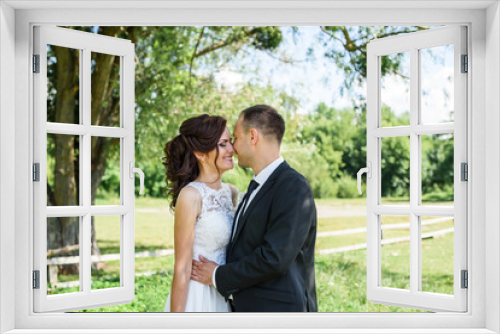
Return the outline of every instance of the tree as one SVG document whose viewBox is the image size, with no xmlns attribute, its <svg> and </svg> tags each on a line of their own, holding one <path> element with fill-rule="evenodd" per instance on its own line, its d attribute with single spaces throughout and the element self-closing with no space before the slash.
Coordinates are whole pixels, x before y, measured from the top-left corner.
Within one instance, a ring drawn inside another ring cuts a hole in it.
<svg viewBox="0 0 500 334">
<path fill-rule="evenodd" d="M 360 122 L 361 120 L 353 109 L 348 109 L 338 110 L 333 108 L 329 108 L 321 102 L 310 116 L 308 127 L 304 127 L 302 134 L 303 142 L 310 141 L 316 145 L 318 152 L 328 163 L 331 178 L 335 179 L 345 174 L 354 176 L 359 168 L 352 159 L 358 160 L 363 153 L 357 144 L 358 137 L 366 137 L 365 127 Z"/>
<path fill-rule="evenodd" d="M 356 85 L 360 86 L 366 81 L 367 71 L 367 45 L 371 40 L 393 36 L 427 29 L 430 27 L 422 26 L 322 26 L 320 30 L 324 33 L 319 38 L 328 49 L 330 50 L 326 52 L 325 56 L 331 59 L 338 68 L 344 73 L 345 77 L 343 84 L 345 89 L 350 90 Z M 397 54 L 390 58 L 383 57 L 381 65 L 381 76 L 391 73 L 400 75 L 402 54 Z M 363 98 L 361 95 L 356 97 Z"/>
<path fill-rule="evenodd" d="M 136 46 L 136 143 L 138 156 L 161 157 L 161 144 L 177 132 L 180 121 L 192 115 L 217 110 L 218 102 L 214 100 L 214 78 L 197 75 L 198 60 L 209 57 L 225 60 L 224 54 L 214 55 L 219 50 L 230 50 L 235 53 L 245 45 L 270 52 L 281 43 L 281 33 L 279 27 L 71 27 L 76 29 L 108 36 L 130 39 Z M 79 51 L 53 46 L 48 50 L 52 61 L 49 65 L 48 82 L 48 121 L 79 124 L 79 79 Z M 118 126 L 120 106 L 119 83 L 119 57 L 105 54 L 92 53 L 91 124 L 99 126 Z M 53 160 L 53 177 L 48 184 L 48 205 L 77 205 L 79 189 L 78 139 L 63 135 L 55 135 L 53 140 L 49 142 L 49 159 Z M 94 137 L 91 142 L 91 186 L 92 204 L 95 204 L 96 195 L 109 161 L 118 158 L 111 153 L 116 150 L 119 140 Z M 59 218 L 49 229 L 49 249 L 62 249 L 79 244 L 78 219 L 70 218 Z M 99 254 L 94 223 L 92 219 L 92 254 Z M 200 104 L 200 100 L 213 102 Z"/>
<path fill-rule="evenodd" d="M 422 156 L 422 190 L 423 198 L 430 200 L 447 200 L 452 201 L 454 197 L 454 167 L 454 138 L 453 134 L 445 134 L 443 135 L 427 135 L 421 136 Z"/>
<path fill-rule="evenodd" d="M 48 92 L 49 98 L 47 111 L 49 121 L 74 124 L 79 122 L 78 115 L 78 104 L 75 98 L 78 93 L 78 72 L 79 54 L 76 50 L 52 46 L 48 54 L 49 59 L 48 66 Z M 47 139 L 49 156 L 53 158 L 53 172 L 47 186 L 47 205 L 78 205 L 79 179 L 74 175 L 78 175 L 79 167 L 77 156 L 79 144 L 78 137 L 63 135 L 49 135 Z M 79 244 L 79 219 L 74 217 L 62 217 L 55 219 L 50 219 L 47 225 L 48 241 L 48 249 L 66 249 L 68 254 L 74 254 L 76 248 L 71 246 Z M 78 271 L 75 265 L 70 271 Z"/>
</svg>

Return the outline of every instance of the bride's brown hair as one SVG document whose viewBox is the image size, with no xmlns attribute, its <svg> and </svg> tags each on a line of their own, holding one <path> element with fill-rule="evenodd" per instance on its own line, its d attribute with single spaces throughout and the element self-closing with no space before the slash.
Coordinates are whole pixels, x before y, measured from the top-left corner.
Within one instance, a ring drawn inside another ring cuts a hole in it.
<svg viewBox="0 0 500 334">
<path fill-rule="evenodd" d="M 164 150 L 165 155 L 163 159 L 163 164 L 166 169 L 167 194 L 171 199 L 170 207 L 174 208 L 181 189 L 190 182 L 195 180 L 199 174 L 198 162 L 194 154 L 195 151 L 206 153 L 216 149 L 215 163 L 219 155 L 218 142 L 223 133 L 226 129 L 226 120 L 219 116 L 211 116 L 204 114 L 186 120 L 181 124 L 178 135 L 166 143 Z"/>
</svg>

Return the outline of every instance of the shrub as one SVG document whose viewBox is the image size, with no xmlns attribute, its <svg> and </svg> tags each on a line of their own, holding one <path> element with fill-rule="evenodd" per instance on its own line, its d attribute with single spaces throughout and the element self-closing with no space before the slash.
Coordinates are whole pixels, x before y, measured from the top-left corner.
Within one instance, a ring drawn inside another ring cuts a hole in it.
<svg viewBox="0 0 500 334">
<path fill-rule="evenodd" d="M 349 176 L 345 175 L 342 176 L 336 180 L 336 183 L 338 187 L 337 198 L 357 198 L 365 196 L 363 195 L 359 195 L 357 188 L 357 180 Z M 367 192 L 364 189 L 363 193 Z"/>
<path fill-rule="evenodd" d="M 241 192 L 246 192 L 249 184 L 253 176 L 253 171 L 249 168 L 245 169 L 238 166 L 237 163 L 237 157 L 233 158 L 234 162 L 234 168 L 228 171 L 223 174 L 222 181 L 233 185 Z"/>
<path fill-rule="evenodd" d="M 329 171 L 328 164 L 324 158 L 319 154 L 315 152 L 315 146 L 311 144 L 284 144 L 282 151 L 283 156 L 292 168 L 296 169 L 300 173 L 308 180 L 315 198 L 328 198 L 335 197 L 337 193 L 337 186 L 332 179 Z"/>
</svg>

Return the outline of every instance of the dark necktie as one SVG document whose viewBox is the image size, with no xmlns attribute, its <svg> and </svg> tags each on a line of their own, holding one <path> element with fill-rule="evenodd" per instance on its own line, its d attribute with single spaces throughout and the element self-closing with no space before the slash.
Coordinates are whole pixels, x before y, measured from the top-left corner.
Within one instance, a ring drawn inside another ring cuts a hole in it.
<svg viewBox="0 0 500 334">
<path fill-rule="evenodd" d="M 236 229 L 244 213 L 245 208 L 253 191 L 259 186 L 259 183 L 254 180 L 252 180 L 249 185 L 247 191 L 242 200 L 242 202 L 237 211 L 235 216 L 236 220 L 234 226 L 231 239 L 233 238 L 236 232 Z"/>
</svg>

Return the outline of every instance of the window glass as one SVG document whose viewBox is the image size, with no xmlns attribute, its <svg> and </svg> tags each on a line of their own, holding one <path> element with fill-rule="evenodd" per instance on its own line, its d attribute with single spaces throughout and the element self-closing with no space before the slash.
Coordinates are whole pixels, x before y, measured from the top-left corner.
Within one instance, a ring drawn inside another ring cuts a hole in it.
<svg viewBox="0 0 500 334">
<path fill-rule="evenodd" d="M 47 121 L 50 122 L 76 124 L 80 124 L 80 92 L 79 88 L 80 84 L 80 50 L 53 45 L 47 45 Z"/>
<path fill-rule="evenodd" d="M 47 295 L 53 295 L 80 291 L 80 221 L 80 217 L 56 217 L 47 219 Z"/>
<path fill-rule="evenodd" d="M 407 126 L 411 124 L 409 116 L 410 112 L 410 52 L 403 52 L 380 57 L 381 65 L 381 88 L 380 97 L 381 101 L 380 105 L 381 111 L 381 127 Z M 400 64 L 398 68 L 396 64 Z"/>
</svg>

